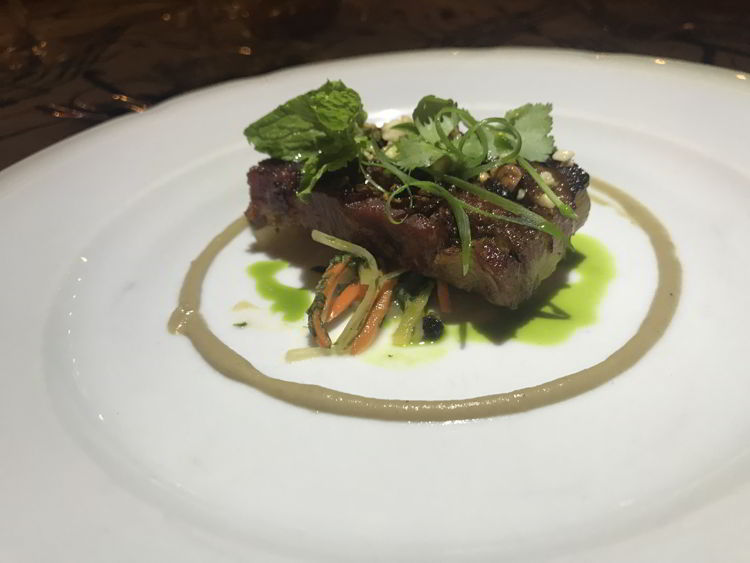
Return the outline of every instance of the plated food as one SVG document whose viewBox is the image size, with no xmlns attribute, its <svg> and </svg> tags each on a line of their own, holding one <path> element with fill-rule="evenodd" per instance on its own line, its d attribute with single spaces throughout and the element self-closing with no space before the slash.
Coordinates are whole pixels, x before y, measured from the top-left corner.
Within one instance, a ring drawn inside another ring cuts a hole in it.
<svg viewBox="0 0 750 563">
<path fill-rule="evenodd" d="M 309 329 L 319 348 L 339 353 L 360 353 L 371 343 L 392 301 L 404 312 L 393 340 L 399 345 L 431 338 L 440 332 L 438 317 L 428 314 L 427 302 L 435 287 L 441 311 L 450 309 L 449 286 L 479 294 L 492 304 L 513 308 L 529 298 L 542 281 L 552 273 L 570 245 L 570 237 L 585 221 L 589 211 L 588 174 L 572 161 L 573 151 L 557 150 L 553 136 L 550 104 L 529 104 L 507 111 L 504 116 L 478 119 L 453 101 L 430 95 L 421 98 L 412 114 L 378 126 L 368 123 L 359 95 L 341 82 L 328 82 L 319 88 L 292 99 L 249 126 L 244 133 L 256 149 L 271 156 L 249 170 L 250 202 L 246 215 L 253 228 L 300 226 L 312 231 L 314 239 L 341 252 L 327 268 L 309 312 Z M 325 325 L 355 303 L 359 302 L 342 334 L 332 343 Z"/>
<path fill-rule="evenodd" d="M 429 95 L 422 98 L 411 115 L 377 126 L 368 122 L 358 94 L 340 82 L 328 82 L 320 88 L 292 99 L 250 125 L 245 132 L 252 145 L 272 157 L 252 167 L 248 175 L 251 199 L 245 214 L 214 237 L 190 265 L 168 328 L 187 336 L 204 359 L 219 372 L 285 401 L 317 411 L 388 420 L 431 421 L 487 417 L 528 410 L 561 401 L 597 387 L 633 366 L 660 338 L 674 313 L 680 286 L 680 267 L 668 234 L 657 218 L 629 194 L 600 180 L 592 181 L 598 204 L 625 218 L 628 225 L 644 232 L 657 260 L 658 282 L 637 333 L 614 344 L 608 356 L 539 377 L 519 377 L 519 387 L 504 387 L 507 374 L 477 394 L 445 395 L 439 398 L 402 397 L 400 389 L 385 396 L 340 390 L 322 374 L 298 381 L 279 374 L 295 365 L 287 362 L 262 372 L 250 357 L 260 352 L 253 343 L 232 346 L 215 332 L 201 313 L 202 285 L 216 258 L 250 225 L 255 229 L 281 230 L 288 226 L 305 228 L 314 240 L 337 252 L 321 275 L 308 313 L 309 347 L 285 349 L 287 361 L 332 355 L 349 356 L 365 351 L 375 341 L 382 322 L 389 318 L 398 323 L 390 336 L 394 345 L 417 344 L 439 337 L 442 329 L 441 315 L 452 309 L 450 285 L 473 292 L 496 306 L 482 308 L 501 319 L 529 298 L 572 246 L 571 236 L 589 216 L 589 175 L 572 161 L 573 151 L 557 150 L 552 133 L 551 105 L 529 104 L 480 121 L 453 101 Z M 526 313 L 548 319 L 571 319 L 568 313 L 548 300 L 525 308 Z M 463 352 L 467 330 L 479 331 L 484 327 L 464 320 L 452 333 L 459 336 L 457 355 L 474 357 Z M 582 284 L 576 298 L 599 302 L 604 286 L 586 290 Z M 602 262 L 585 262 L 607 276 L 606 249 L 598 254 Z M 568 269 L 551 285 L 553 293 L 567 286 Z M 304 246 L 310 242 L 305 234 L 286 245 Z M 279 264 L 254 262 L 250 271 Z M 262 321 L 254 332 L 254 340 L 266 331 Z M 492 358 L 499 357 L 491 339 Z M 329 334 L 330 323 L 341 324 Z M 521 350 L 510 345 L 511 356 Z M 586 314 L 588 325 L 597 318 Z"/>
</svg>

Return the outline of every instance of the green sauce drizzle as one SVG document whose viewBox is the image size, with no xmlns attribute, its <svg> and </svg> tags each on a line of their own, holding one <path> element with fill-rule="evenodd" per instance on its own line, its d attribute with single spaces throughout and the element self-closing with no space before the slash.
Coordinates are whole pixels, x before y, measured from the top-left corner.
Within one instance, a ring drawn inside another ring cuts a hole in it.
<svg viewBox="0 0 750 563">
<path fill-rule="evenodd" d="M 572 239 L 577 252 L 566 257 L 551 278 L 546 280 L 535 296 L 528 302 L 515 311 L 496 310 L 495 319 L 490 321 L 469 323 L 466 333 L 466 339 L 501 342 L 511 338 L 527 343 L 539 345 L 556 345 L 568 339 L 577 329 L 594 324 L 597 320 L 597 308 L 616 272 L 614 260 L 604 245 L 592 237 L 578 233 Z M 580 279 L 568 283 L 564 280 L 574 271 Z"/>
<path fill-rule="evenodd" d="M 376 345 L 361 356 L 362 360 L 372 365 L 394 369 L 407 369 L 419 365 L 432 362 L 441 358 L 451 349 L 444 344 L 446 337 L 435 343 L 429 343 L 413 344 L 403 347 L 390 345 L 382 346 Z"/>
<path fill-rule="evenodd" d="M 539 309 L 542 314 L 520 328 L 516 333 L 515 338 L 524 342 L 546 345 L 556 344 L 569 338 L 577 329 L 594 324 L 597 320 L 597 307 L 604 296 L 609 283 L 615 276 L 614 260 L 605 247 L 595 239 L 586 235 L 580 234 L 572 238 L 577 251 L 585 257 L 574 270 L 580 277 L 579 280 L 562 288 L 548 304 Z M 560 319 L 560 313 L 568 316 Z"/>
<path fill-rule="evenodd" d="M 275 277 L 278 272 L 288 267 L 289 263 L 282 260 L 258 261 L 247 267 L 247 274 L 255 280 L 256 288 L 261 297 L 272 302 L 271 311 L 283 313 L 283 320 L 290 322 L 298 321 L 303 318 L 312 301 L 312 295 L 310 291 L 288 286 L 277 281 Z"/>
</svg>

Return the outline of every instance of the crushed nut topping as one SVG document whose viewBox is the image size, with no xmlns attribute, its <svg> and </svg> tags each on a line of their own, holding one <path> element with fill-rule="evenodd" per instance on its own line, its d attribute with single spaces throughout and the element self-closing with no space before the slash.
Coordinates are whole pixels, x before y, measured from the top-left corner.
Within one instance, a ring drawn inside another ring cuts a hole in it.
<svg viewBox="0 0 750 563">
<path fill-rule="evenodd" d="M 556 150 L 552 155 L 552 159 L 556 161 L 561 162 L 563 165 L 568 166 L 572 164 L 576 152 L 569 150 Z"/>
<path fill-rule="evenodd" d="M 550 171 L 541 171 L 540 176 L 545 183 L 549 186 L 553 186 L 557 185 L 557 181 Z"/>
<path fill-rule="evenodd" d="M 512 193 L 516 190 L 520 181 L 523 176 L 523 172 L 518 166 L 511 164 L 507 164 L 490 171 L 490 176 L 502 186 L 506 190 Z"/>
</svg>

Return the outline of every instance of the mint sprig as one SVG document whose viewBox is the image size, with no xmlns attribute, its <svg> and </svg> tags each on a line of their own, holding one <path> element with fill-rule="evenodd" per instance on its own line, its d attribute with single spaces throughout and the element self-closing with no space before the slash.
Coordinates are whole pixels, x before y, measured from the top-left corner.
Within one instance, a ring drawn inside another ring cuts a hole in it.
<svg viewBox="0 0 750 563">
<path fill-rule="evenodd" d="M 280 159 L 302 163 L 302 177 L 299 195 L 303 196 L 311 191 L 323 173 L 339 169 L 360 157 L 360 148 L 357 137 L 362 135 L 362 128 L 367 116 L 357 92 L 347 87 L 340 81 L 328 81 L 317 89 L 291 99 L 246 128 L 244 132 L 249 142 L 259 151 Z"/>
</svg>

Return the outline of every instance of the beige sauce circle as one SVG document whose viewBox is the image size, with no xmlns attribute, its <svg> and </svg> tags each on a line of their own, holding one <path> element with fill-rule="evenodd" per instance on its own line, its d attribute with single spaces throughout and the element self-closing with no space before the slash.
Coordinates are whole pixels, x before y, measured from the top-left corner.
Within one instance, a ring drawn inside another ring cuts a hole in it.
<svg viewBox="0 0 750 563">
<path fill-rule="evenodd" d="M 296 405 L 319 411 L 351 416 L 400 421 L 446 421 L 496 416 L 524 411 L 547 405 L 570 398 L 601 385 L 630 368 L 651 349 L 664 333 L 675 313 L 681 287 L 681 267 L 672 242 L 664 226 L 647 208 L 618 188 L 599 180 L 592 180 L 592 187 L 616 201 L 629 217 L 646 232 L 657 257 L 658 285 L 648 311 L 637 332 L 624 345 L 598 364 L 539 385 L 504 393 L 454 400 L 394 400 L 373 398 L 346 393 L 316 385 L 285 381 L 262 374 L 250 362 L 223 343 L 208 327 L 200 312 L 201 289 L 204 278 L 215 257 L 230 241 L 247 228 L 246 218 L 241 217 L 216 236 L 191 264 L 180 292 L 178 306 L 169 320 L 169 331 L 183 333 L 190 339 L 196 349 L 211 366 L 229 378 L 248 384 L 269 395 Z"/>
</svg>

